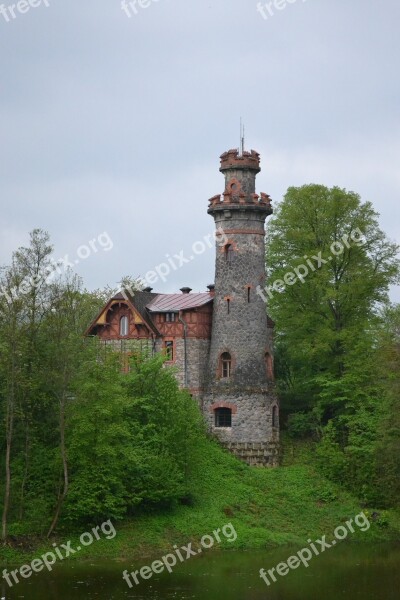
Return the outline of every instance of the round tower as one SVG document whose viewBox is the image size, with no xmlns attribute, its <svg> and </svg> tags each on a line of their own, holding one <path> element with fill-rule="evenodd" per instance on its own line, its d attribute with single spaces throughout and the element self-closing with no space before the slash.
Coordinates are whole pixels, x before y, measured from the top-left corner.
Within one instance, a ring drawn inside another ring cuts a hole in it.
<svg viewBox="0 0 400 600">
<path fill-rule="evenodd" d="M 272 323 L 268 317 L 264 300 L 256 291 L 258 287 L 265 288 L 265 220 L 272 212 L 270 197 L 266 194 L 256 194 L 256 176 L 260 169 L 260 155 L 253 150 L 249 152 L 234 149 L 222 154 L 220 171 L 225 175 L 225 190 L 223 194 L 211 198 L 208 213 L 214 218 L 217 230 L 224 233 L 222 246 L 217 234 L 216 249 L 215 289 L 212 332 L 206 390 L 203 400 L 204 411 L 211 430 L 230 450 L 251 464 L 274 466 L 277 462 L 277 446 L 279 434 L 278 406 L 273 383 Z"/>
</svg>

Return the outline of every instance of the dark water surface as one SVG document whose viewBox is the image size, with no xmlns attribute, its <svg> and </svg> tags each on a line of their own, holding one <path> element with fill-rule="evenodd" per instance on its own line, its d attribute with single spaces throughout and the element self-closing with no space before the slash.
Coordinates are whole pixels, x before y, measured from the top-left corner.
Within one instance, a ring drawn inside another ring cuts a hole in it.
<svg viewBox="0 0 400 600">
<path fill-rule="evenodd" d="M 7 600 L 24 598 L 31 600 L 89 600 L 93 599 L 116 600 L 131 598 L 146 600 L 181 600 L 185 599 L 206 600 L 357 600 L 400 600 L 400 544 L 365 545 L 361 544 L 342 544 L 314 558 L 308 568 L 301 566 L 268 587 L 260 578 L 258 570 L 262 567 L 268 570 L 295 554 L 299 548 L 281 548 L 277 550 L 224 552 L 212 551 L 200 557 L 195 557 L 175 568 L 172 574 L 153 575 L 150 580 L 144 581 L 130 589 L 122 577 L 123 570 L 136 570 L 151 562 L 135 563 L 110 562 L 103 564 L 80 564 L 73 562 L 58 565 L 52 572 L 35 574 L 12 588 L 0 583 L 1 596 Z"/>
</svg>

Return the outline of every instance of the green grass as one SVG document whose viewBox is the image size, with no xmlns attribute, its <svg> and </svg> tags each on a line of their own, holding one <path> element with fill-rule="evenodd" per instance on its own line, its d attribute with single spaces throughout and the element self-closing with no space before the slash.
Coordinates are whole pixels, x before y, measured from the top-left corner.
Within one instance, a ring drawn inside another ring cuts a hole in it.
<svg viewBox="0 0 400 600">
<path fill-rule="evenodd" d="M 118 533 L 114 539 L 95 542 L 75 556 L 81 559 L 97 559 L 134 560 L 150 557 L 159 557 L 162 553 L 170 551 L 173 545 L 199 541 L 203 535 L 209 534 L 228 523 L 232 523 L 238 535 L 236 542 L 231 544 L 225 540 L 217 547 L 241 549 L 258 549 L 281 545 L 295 545 L 304 546 L 308 538 L 316 539 L 325 534 L 330 537 L 337 526 L 354 517 L 363 510 L 371 519 L 372 525 L 368 531 L 349 534 L 348 541 L 384 541 L 400 538 L 400 514 L 395 511 L 374 511 L 374 507 L 361 507 L 356 498 L 324 478 L 312 467 L 312 447 L 305 445 L 294 448 L 290 442 L 285 449 L 283 466 L 275 469 L 250 468 L 222 449 L 215 442 L 205 441 L 199 451 L 199 463 L 195 473 L 189 476 L 191 486 L 194 491 L 191 506 L 180 505 L 168 510 L 139 515 L 131 520 L 115 524 Z M 38 545 L 33 553 L 31 548 L 27 555 L 36 556 L 51 549 L 51 542 L 37 540 Z M 72 539 L 72 546 L 78 546 L 78 536 L 63 531 L 58 539 L 62 543 Z M 9 560 L 21 559 L 21 552 L 7 548 L 2 555 Z"/>
</svg>

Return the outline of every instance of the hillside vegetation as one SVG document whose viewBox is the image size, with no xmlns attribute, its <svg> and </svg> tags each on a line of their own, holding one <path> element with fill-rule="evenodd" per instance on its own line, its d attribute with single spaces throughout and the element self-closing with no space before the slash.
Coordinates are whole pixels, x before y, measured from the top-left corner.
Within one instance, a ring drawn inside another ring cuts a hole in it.
<svg viewBox="0 0 400 600">
<path fill-rule="evenodd" d="M 370 507 L 361 506 L 359 501 L 350 494 L 321 476 L 312 464 L 312 451 L 308 444 L 284 444 L 285 458 L 283 467 L 275 469 L 250 468 L 211 441 L 204 439 L 202 445 L 198 468 L 189 478 L 188 485 L 192 492 L 185 502 L 166 509 L 140 513 L 135 517 L 115 524 L 117 534 L 113 540 L 102 539 L 83 550 L 71 559 L 108 559 L 137 561 L 149 557 L 156 557 L 171 550 L 174 544 L 198 543 L 203 536 L 231 522 L 237 533 L 237 539 L 233 545 L 224 539 L 214 548 L 229 549 L 259 549 L 282 545 L 292 545 L 300 548 L 307 545 L 307 538 L 317 539 L 326 534 L 328 540 L 335 528 L 363 511 L 371 521 L 371 528 L 365 532 L 358 531 L 348 536 L 348 541 L 383 541 L 400 539 L 400 514 L 394 510 L 380 511 Z M 30 540 L 31 547 L 22 550 L 23 554 L 35 556 L 49 550 L 49 541 L 36 537 Z M 76 547 L 79 534 L 86 530 L 76 530 L 75 536 L 67 529 L 63 528 L 56 538 L 61 542 L 71 539 Z M 8 546 L 2 553 L 11 561 L 21 560 L 21 551 Z"/>
</svg>

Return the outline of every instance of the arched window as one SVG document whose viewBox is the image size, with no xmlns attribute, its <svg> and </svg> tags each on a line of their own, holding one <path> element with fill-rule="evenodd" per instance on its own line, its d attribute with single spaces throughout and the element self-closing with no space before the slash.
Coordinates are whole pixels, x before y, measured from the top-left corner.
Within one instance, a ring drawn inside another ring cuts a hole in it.
<svg viewBox="0 0 400 600">
<path fill-rule="evenodd" d="M 220 369 L 221 377 L 223 378 L 227 378 L 231 377 L 232 367 L 232 359 L 230 353 L 226 352 L 225 352 L 221 355 L 220 362 Z"/>
<path fill-rule="evenodd" d="M 272 358 L 269 352 L 265 352 L 265 364 L 267 373 L 267 377 L 269 381 L 273 381 L 274 380 L 273 363 Z"/>
<path fill-rule="evenodd" d="M 232 425 L 232 410 L 229 408 L 218 408 L 214 410 L 215 414 L 215 427 L 231 427 Z"/>
<path fill-rule="evenodd" d="M 120 336 L 127 336 L 129 332 L 129 320 L 127 316 L 122 316 L 120 320 Z"/>
<path fill-rule="evenodd" d="M 234 254 L 234 250 L 232 244 L 226 244 L 224 248 L 225 250 L 225 259 L 228 264 L 231 264 L 233 261 Z"/>
<path fill-rule="evenodd" d="M 279 427 L 279 418 L 278 407 L 275 405 L 274 404 L 272 411 L 272 427 L 277 428 Z"/>
</svg>

